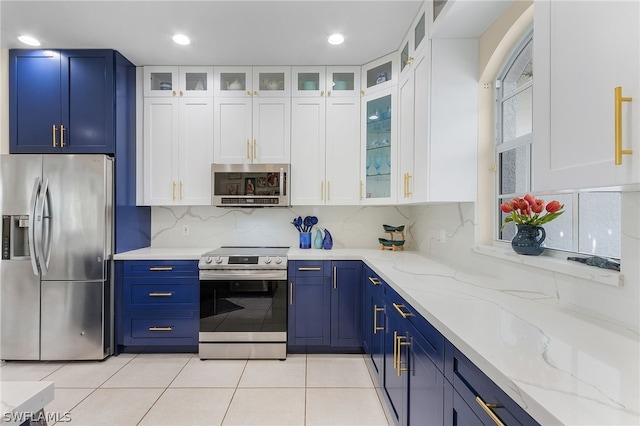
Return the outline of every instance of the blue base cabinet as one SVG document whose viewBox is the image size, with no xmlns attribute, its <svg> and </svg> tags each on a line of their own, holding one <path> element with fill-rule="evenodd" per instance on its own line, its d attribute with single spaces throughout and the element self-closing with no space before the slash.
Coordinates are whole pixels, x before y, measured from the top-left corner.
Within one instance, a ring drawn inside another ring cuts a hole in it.
<svg viewBox="0 0 640 426">
<path fill-rule="evenodd" d="M 289 290 L 288 327 L 288 351 L 293 352 L 362 352 L 362 261 L 341 261 L 303 260 L 289 262 L 288 268 Z"/>
<path fill-rule="evenodd" d="M 362 278 L 364 291 L 363 304 L 363 345 L 369 370 L 379 395 L 385 404 L 388 417 L 397 425 L 494 425 L 498 424 L 534 426 L 538 423 L 530 416 L 454 346 L 379 276 L 365 264 Z"/>
<path fill-rule="evenodd" d="M 166 347 L 174 348 L 185 348 L 192 352 L 197 352 L 199 321 L 199 282 L 197 261 L 116 261 L 116 352 L 120 352 L 128 348 L 132 349 Z"/>
</svg>

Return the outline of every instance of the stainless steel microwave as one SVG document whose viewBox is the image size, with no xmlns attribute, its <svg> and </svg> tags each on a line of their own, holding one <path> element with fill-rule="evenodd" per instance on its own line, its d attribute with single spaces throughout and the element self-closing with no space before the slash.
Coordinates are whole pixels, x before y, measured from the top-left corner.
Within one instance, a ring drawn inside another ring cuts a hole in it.
<svg viewBox="0 0 640 426">
<path fill-rule="evenodd" d="M 211 174 L 212 184 L 212 205 L 220 207 L 288 207 L 290 190 L 289 177 L 290 164 L 212 164 Z"/>
</svg>

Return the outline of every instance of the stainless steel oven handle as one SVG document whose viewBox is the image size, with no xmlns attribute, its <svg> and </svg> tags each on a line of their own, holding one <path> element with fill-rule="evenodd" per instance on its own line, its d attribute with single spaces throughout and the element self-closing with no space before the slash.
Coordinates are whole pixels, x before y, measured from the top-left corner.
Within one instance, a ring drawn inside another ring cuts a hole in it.
<svg viewBox="0 0 640 426">
<path fill-rule="evenodd" d="M 199 277 L 200 281 L 240 280 L 287 280 L 287 270 L 204 270 L 199 270 Z"/>
</svg>

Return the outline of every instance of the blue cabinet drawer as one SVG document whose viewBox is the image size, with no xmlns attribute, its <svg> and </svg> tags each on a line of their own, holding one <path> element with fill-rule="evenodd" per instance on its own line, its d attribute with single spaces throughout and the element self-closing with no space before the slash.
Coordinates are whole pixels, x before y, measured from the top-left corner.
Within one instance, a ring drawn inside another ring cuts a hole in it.
<svg viewBox="0 0 640 426">
<path fill-rule="evenodd" d="M 306 260 L 302 261 L 290 261 L 288 268 L 288 273 L 291 278 L 293 276 L 298 277 L 325 276 L 331 276 L 331 271 L 330 262 L 319 260 Z"/>
<path fill-rule="evenodd" d="M 505 393 L 487 376 L 458 350 L 453 349 L 453 386 L 458 395 L 464 400 L 471 411 L 485 424 L 495 424 L 485 410 L 491 410 L 505 425 L 539 425 L 536 421 L 521 407 Z M 483 403 L 488 405 L 492 408 L 482 408 Z"/>
<path fill-rule="evenodd" d="M 171 344 L 194 345 L 198 343 L 198 311 L 183 311 L 167 312 L 158 311 L 151 313 L 145 313 L 137 312 L 126 315 L 125 322 L 125 344 L 136 345 L 152 345 Z"/>
<path fill-rule="evenodd" d="M 199 273 L 198 266 L 198 262 L 194 260 L 179 261 L 171 260 L 160 260 L 156 261 L 124 261 L 124 277 L 165 277 L 169 276 L 174 277 L 181 276 L 198 277 Z"/>
<path fill-rule="evenodd" d="M 198 300 L 199 280 L 191 278 L 175 278 L 162 277 L 154 279 L 142 278 L 126 278 L 126 285 L 125 306 L 126 310 L 133 309 L 191 310 L 198 309 L 197 302 Z"/>
</svg>

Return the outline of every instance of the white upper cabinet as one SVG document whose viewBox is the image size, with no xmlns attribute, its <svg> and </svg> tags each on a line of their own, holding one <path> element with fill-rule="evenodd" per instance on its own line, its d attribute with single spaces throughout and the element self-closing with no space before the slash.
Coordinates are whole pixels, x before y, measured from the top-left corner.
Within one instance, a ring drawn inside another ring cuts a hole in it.
<svg viewBox="0 0 640 426">
<path fill-rule="evenodd" d="M 534 165 L 533 182 L 534 190 L 570 190 L 588 188 L 617 186 L 640 183 L 640 3 L 635 1 L 585 2 L 553 2 L 541 1 L 535 3 L 534 32 L 535 36 L 534 51 Z M 620 87 L 621 99 L 616 100 L 615 87 Z"/>
<path fill-rule="evenodd" d="M 373 61 L 367 64 L 362 67 L 361 94 L 366 95 L 386 90 L 398 83 L 399 69 L 398 63 L 400 52 L 394 52 L 383 57 Z"/>
<path fill-rule="evenodd" d="M 201 66 L 189 66 L 185 67 L 171 66 L 145 66 L 143 71 L 144 79 L 144 87 L 143 91 L 145 97 L 213 97 L 213 67 Z"/>
<path fill-rule="evenodd" d="M 360 94 L 349 97 L 332 97 L 327 92 L 325 97 L 321 97 L 311 91 L 311 96 L 292 98 L 292 121 L 291 172 L 292 177 L 291 198 L 292 205 L 355 205 L 359 204 L 360 112 Z M 340 71 L 348 72 L 348 68 Z M 306 77 L 308 73 L 300 73 Z M 294 82 L 296 73 L 294 70 Z"/>
<path fill-rule="evenodd" d="M 213 125 L 212 121 L 213 101 L 209 98 L 169 98 L 149 97 L 144 99 L 144 172 L 143 197 L 145 205 L 211 205 L 210 175 L 211 165 L 213 161 Z"/>
<path fill-rule="evenodd" d="M 390 86 L 384 90 L 380 90 L 362 97 L 361 114 L 362 118 L 361 145 L 361 182 L 360 197 L 363 204 L 379 205 L 396 203 L 397 177 L 397 142 L 396 138 L 398 117 L 397 98 L 397 86 Z"/>
<path fill-rule="evenodd" d="M 290 163 L 291 124 L 290 67 L 216 67 L 214 71 L 214 83 L 215 89 L 213 121 L 214 125 L 214 162 L 221 164 L 264 163 Z"/>
<path fill-rule="evenodd" d="M 297 67 L 292 67 L 292 97 L 349 97 L 360 96 L 360 66 L 335 66 L 331 67 L 317 66 L 299 66 Z"/>
</svg>

